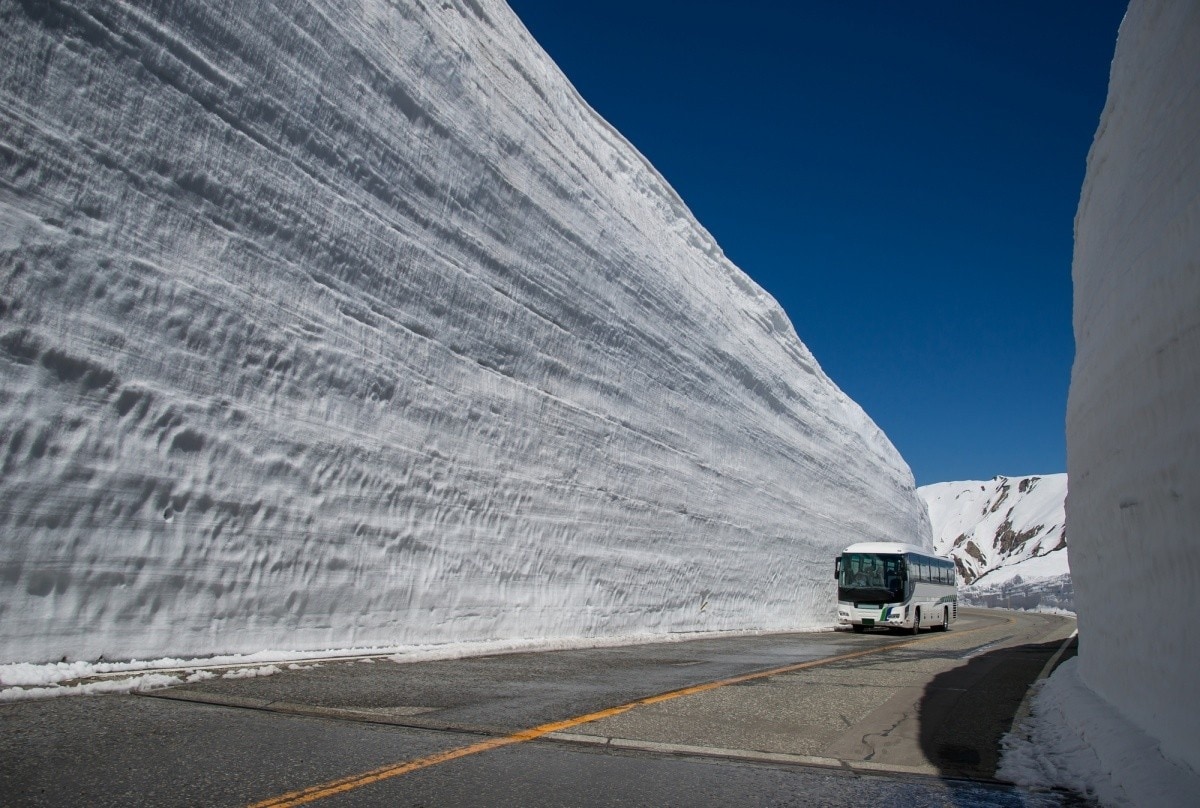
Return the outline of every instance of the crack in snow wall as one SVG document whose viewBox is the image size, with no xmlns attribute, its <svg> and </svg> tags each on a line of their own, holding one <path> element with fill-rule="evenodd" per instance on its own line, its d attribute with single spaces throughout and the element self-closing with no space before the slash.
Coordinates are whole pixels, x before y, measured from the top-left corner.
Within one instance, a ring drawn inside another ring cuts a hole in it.
<svg viewBox="0 0 1200 808">
<path fill-rule="evenodd" d="M 242 652 L 477 640 L 814 627 L 833 621 L 832 556 L 862 538 L 929 542 L 929 525 L 908 469 L 880 430 L 823 373 L 776 303 L 734 266 L 647 162 L 587 106 L 502 2 L 0 3 L 0 464 L 0 662 Z"/>
<path fill-rule="evenodd" d="M 1200 702 L 1192 695 L 1200 652 L 1194 601 L 1200 577 L 1200 360 L 1200 13 L 1200 4 L 1134 0 L 1122 24 L 1111 71 L 1108 99 L 1090 155 L 1076 222 L 1074 326 L 1077 352 L 1072 372 L 1067 421 L 1068 469 L 1072 483 L 1066 511 L 1071 531 L 1069 552 L 1079 618 L 1081 679 L 1159 743 L 1167 758 L 1200 773 Z"/>
</svg>

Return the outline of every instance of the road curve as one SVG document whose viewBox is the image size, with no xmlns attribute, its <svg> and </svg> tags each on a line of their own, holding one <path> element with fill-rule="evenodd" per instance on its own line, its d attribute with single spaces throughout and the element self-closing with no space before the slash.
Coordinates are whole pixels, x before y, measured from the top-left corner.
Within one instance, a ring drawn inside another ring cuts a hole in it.
<svg viewBox="0 0 1200 808">
<path fill-rule="evenodd" d="M 421 804 L 626 805 L 790 804 L 788 794 L 820 795 L 819 804 L 860 804 L 881 788 L 904 804 L 1069 805 L 1065 795 L 1023 793 L 993 785 L 999 740 L 1018 714 L 1030 684 L 1066 653 L 1075 622 L 1062 617 L 965 609 L 953 630 L 910 637 L 836 632 L 727 638 L 414 664 L 353 660 L 288 670 L 265 679 L 214 679 L 154 694 L 160 698 L 110 697 L 1 705 L 0 790 L 10 805 L 122 804 L 191 805 L 416 805 Z M 72 761 L 66 778 L 54 759 Z"/>
</svg>

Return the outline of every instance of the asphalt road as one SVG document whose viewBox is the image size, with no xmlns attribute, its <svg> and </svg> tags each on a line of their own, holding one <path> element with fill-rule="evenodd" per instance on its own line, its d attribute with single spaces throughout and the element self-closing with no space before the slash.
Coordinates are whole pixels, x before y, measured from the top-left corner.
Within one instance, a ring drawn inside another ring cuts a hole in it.
<svg viewBox="0 0 1200 808">
<path fill-rule="evenodd" d="M 1019 712 L 1031 682 L 1072 651 L 1073 620 L 1053 616 L 965 610 L 953 630 L 906 637 L 879 632 L 767 635 L 409 664 L 377 659 L 308 664 L 269 677 L 209 680 L 144 696 L 76 697 L 0 705 L 0 805 L 165 805 L 578 806 L 859 805 L 1050 806 L 1083 804 L 1066 794 L 1026 791 L 994 782 L 999 742 Z"/>
</svg>

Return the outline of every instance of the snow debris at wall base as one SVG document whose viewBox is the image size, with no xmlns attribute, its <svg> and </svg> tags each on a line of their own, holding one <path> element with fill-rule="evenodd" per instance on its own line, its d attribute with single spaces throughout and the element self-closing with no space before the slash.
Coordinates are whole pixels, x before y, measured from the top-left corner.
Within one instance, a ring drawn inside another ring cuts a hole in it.
<svg viewBox="0 0 1200 808">
<path fill-rule="evenodd" d="M 1170 808 L 1194 803 L 1197 781 L 1187 768 L 1171 763 L 1162 756 L 1155 739 L 1123 718 L 1120 711 L 1099 697 L 1079 679 L 1078 658 L 1066 661 L 1040 687 L 1032 702 L 1033 718 L 1005 737 L 997 778 L 1029 787 L 1065 788 L 1099 801 L 1102 805 L 1129 808 Z"/>
</svg>

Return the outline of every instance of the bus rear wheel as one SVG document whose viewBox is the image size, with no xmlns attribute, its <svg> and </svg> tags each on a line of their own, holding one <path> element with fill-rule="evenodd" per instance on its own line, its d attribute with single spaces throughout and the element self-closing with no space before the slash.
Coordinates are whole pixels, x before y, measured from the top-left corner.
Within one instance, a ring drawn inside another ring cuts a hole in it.
<svg viewBox="0 0 1200 808">
<path fill-rule="evenodd" d="M 944 632 L 949 630 L 949 623 L 950 621 L 948 608 L 943 608 L 942 613 L 942 617 L 939 630 Z"/>
<path fill-rule="evenodd" d="M 920 630 L 921 616 L 920 608 L 918 606 L 914 612 L 914 619 L 913 624 L 909 632 L 914 635 L 918 634 Z"/>
</svg>

